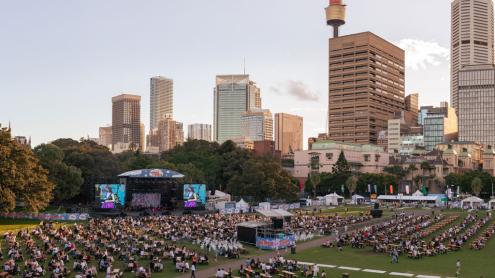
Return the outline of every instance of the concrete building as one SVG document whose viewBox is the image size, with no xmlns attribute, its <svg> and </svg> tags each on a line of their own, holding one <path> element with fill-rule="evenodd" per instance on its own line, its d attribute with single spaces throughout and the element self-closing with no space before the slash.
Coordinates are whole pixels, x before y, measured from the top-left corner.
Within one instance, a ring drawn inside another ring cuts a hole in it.
<svg viewBox="0 0 495 278">
<path fill-rule="evenodd" d="M 451 107 L 449 107 L 447 103 L 441 103 L 441 107 L 435 108 L 429 110 L 425 119 L 424 120 L 423 132 L 426 150 L 430 151 L 434 149 L 436 145 L 449 142 L 454 141 L 458 139 L 458 125 L 457 116 L 454 109 Z"/>
<path fill-rule="evenodd" d="M 493 64 L 494 58 L 494 13 L 492 0 L 454 0 L 451 4 L 451 98 L 451 102 L 454 109 L 458 110 L 458 75 L 460 70 L 466 65 Z"/>
<path fill-rule="evenodd" d="M 495 151 L 493 147 L 494 146 L 488 145 L 490 146 L 486 146 L 483 153 L 483 170 L 487 172 L 492 176 L 495 176 Z"/>
<path fill-rule="evenodd" d="M 281 157 L 280 152 L 275 149 L 275 141 L 265 140 L 263 141 L 255 141 L 254 144 L 253 155 L 259 157 L 266 156 L 270 156 L 274 157 L 279 158 Z"/>
<path fill-rule="evenodd" d="M 184 140 L 183 124 L 174 120 L 172 117 L 167 117 L 159 121 L 157 138 L 159 147 L 158 145 L 159 152 L 163 152 L 168 151 L 178 146 L 183 144 Z"/>
<path fill-rule="evenodd" d="M 405 97 L 405 110 L 410 112 L 413 113 L 416 119 L 418 118 L 419 106 L 419 94 L 417 93 L 413 93 L 408 95 Z"/>
<path fill-rule="evenodd" d="M 110 126 L 106 126 L 108 127 L 100 127 L 99 130 L 99 144 L 107 147 L 110 149 L 112 149 L 112 127 Z"/>
<path fill-rule="evenodd" d="M 394 113 L 393 119 L 388 120 L 387 141 L 387 149 L 390 154 L 400 154 L 402 147 L 402 137 L 406 135 L 414 134 L 418 134 L 421 130 L 420 128 L 413 128 L 417 126 L 417 114 L 412 111 L 402 111 Z"/>
<path fill-rule="evenodd" d="M 252 80 L 251 82 L 249 75 L 218 75 L 216 78 L 216 86 L 214 92 L 214 125 L 213 140 L 221 144 L 226 141 L 241 137 L 241 117 L 243 113 L 255 109 L 261 109 L 261 101 L 260 90 Z"/>
<path fill-rule="evenodd" d="M 212 128 L 213 127 L 209 124 L 192 124 L 188 125 L 188 139 L 195 140 L 202 140 L 206 141 L 211 142 Z"/>
<path fill-rule="evenodd" d="M 23 146 L 27 146 L 25 147 L 31 148 L 31 138 L 27 138 L 26 136 L 16 136 L 13 138 L 15 142 Z"/>
<path fill-rule="evenodd" d="M 342 150 L 353 172 L 354 171 L 364 173 L 381 173 L 385 167 L 389 165 L 389 154 L 381 147 L 374 145 L 367 144 L 363 145 L 349 143 L 345 143 L 333 141 L 320 141 L 313 144 L 312 150 L 302 151 L 298 151 L 294 153 L 294 177 L 299 178 L 306 178 L 310 172 L 325 173 L 331 173 L 333 167 L 337 161 Z"/>
<path fill-rule="evenodd" d="M 286 155 L 295 151 L 299 151 L 303 149 L 303 119 L 302 117 L 285 113 L 275 113 L 275 149 L 281 152 L 282 155 Z"/>
<path fill-rule="evenodd" d="M 472 141 L 477 142 L 486 146 L 490 145 L 495 147 L 495 66 L 491 64 L 489 65 L 484 65 L 464 66 L 460 72 L 458 77 L 459 81 L 458 96 L 459 139 L 461 141 Z"/>
<path fill-rule="evenodd" d="M 249 138 L 247 137 L 236 137 L 238 138 L 233 138 L 232 141 L 240 148 L 250 150 L 254 150 L 254 143 L 256 143 Z"/>
<path fill-rule="evenodd" d="M 140 105 L 141 96 L 136 95 L 126 94 L 122 94 L 112 98 L 112 151 L 118 153 L 130 149 L 139 149 L 143 152 L 143 147 L 141 137 L 141 128 Z"/>
<path fill-rule="evenodd" d="M 150 78 L 150 131 L 154 129 L 158 128 L 159 121 L 167 116 L 173 117 L 173 80 L 162 76 L 158 76 Z"/>
<path fill-rule="evenodd" d="M 427 114 L 430 110 L 434 108 L 434 106 L 421 106 L 419 110 L 418 117 L 418 124 L 419 126 L 423 126 L 424 124 L 424 120 L 427 116 Z"/>
<path fill-rule="evenodd" d="M 312 150 L 313 143 L 314 144 L 318 142 L 325 141 L 326 141 L 330 140 L 328 136 L 328 134 L 324 133 L 319 133 L 317 137 L 309 137 L 308 140 L 308 150 Z"/>
<path fill-rule="evenodd" d="M 379 132 L 387 130 L 388 120 L 392 118 L 394 113 L 405 109 L 404 99 L 405 91 L 404 70 L 404 51 L 391 43 L 370 32 L 365 32 L 329 39 L 329 121 L 328 132 L 330 139 L 337 141 L 365 144 L 378 144 Z"/>
<path fill-rule="evenodd" d="M 241 118 L 241 137 L 249 138 L 253 142 L 259 141 L 263 141 L 267 140 L 269 141 L 273 141 L 273 120 L 272 113 L 267 109 L 255 109 L 242 113 Z"/>
</svg>

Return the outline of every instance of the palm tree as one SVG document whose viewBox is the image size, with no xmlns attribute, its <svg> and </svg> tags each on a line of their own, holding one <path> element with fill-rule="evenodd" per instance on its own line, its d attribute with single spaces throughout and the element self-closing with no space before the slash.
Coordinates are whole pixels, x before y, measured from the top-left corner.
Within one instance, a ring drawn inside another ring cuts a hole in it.
<svg viewBox="0 0 495 278">
<path fill-rule="evenodd" d="M 415 177 L 415 173 L 418 169 L 415 164 L 410 164 L 408 167 L 408 172 L 411 173 L 411 180 L 412 186 L 411 191 L 413 190 L 414 186 Z"/>
<path fill-rule="evenodd" d="M 477 177 L 473 179 L 471 185 L 471 189 L 474 195 L 479 196 L 481 192 L 483 184 L 482 185 L 482 180 L 478 177 Z"/>
</svg>

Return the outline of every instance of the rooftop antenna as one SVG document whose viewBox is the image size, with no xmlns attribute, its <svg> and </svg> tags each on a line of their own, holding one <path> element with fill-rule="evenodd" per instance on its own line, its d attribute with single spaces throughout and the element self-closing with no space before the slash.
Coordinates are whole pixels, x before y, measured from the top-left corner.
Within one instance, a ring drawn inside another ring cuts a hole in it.
<svg viewBox="0 0 495 278">
<path fill-rule="evenodd" d="M 246 61 L 244 56 L 243 63 L 243 70 L 245 76 L 246 73 Z"/>
</svg>

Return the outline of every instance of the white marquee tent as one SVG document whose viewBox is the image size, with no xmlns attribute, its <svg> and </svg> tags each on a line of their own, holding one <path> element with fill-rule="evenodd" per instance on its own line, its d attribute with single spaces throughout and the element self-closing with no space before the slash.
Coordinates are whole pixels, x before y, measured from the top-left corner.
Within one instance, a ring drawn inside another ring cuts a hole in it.
<svg viewBox="0 0 495 278">
<path fill-rule="evenodd" d="M 470 208 L 472 209 L 479 208 L 483 205 L 484 201 L 478 197 L 472 196 L 461 201 L 461 208 L 466 208 L 464 209 Z"/>
<path fill-rule="evenodd" d="M 343 203 L 344 199 L 343 197 L 335 193 L 331 193 L 333 194 L 329 194 L 325 196 L 324 195 L 325 205 L 328 206 L 337 206 Z"/>
</svg>

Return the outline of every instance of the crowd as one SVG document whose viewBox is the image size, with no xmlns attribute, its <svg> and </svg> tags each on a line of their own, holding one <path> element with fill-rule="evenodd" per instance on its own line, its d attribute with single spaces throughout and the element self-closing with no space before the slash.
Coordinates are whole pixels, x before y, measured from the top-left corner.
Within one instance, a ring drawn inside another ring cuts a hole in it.
<svg viewBox="0 0 495 278">
<path fill-rule="evenodd" d="M 51 223 L 43 223 L 33 229 L 4 233 L 0 248 L 0 261 L 3 265 L 0 273 L 25 277 L 80 277 L 91 278 L 102 272 L 109 278 L 122 276 L 124 272 L 133 272 L 136 277 L 147 278 L 155 272 L 161 272 L 167 267 L 171 267 L 180 272 L 186 272 L 196 269 L 196 265 L 207 264 L 210 260 L 209 256 L 219 257 L 238 258 L 245 249 L 237 240 L 236 227 L 238 223 L 249 221 L 271 221 L 257 214 L 235 214 L 231 215 L 210 214 L 206 215 L 188 215 L 174 216 L 170 215 L 92 219 L 83 224 L 66 225 Z M 335 215 L 325 217 L 299 214 L 291 218 L 287 225 L 290 230 L 296 234 L 298 240 L 307 240 L 312 238 L 315 233 L 328 233 L 333 230 L 367 220 L 369 216 L 356 216 L 342 217 Z M 187 248 L 182 245 L 186 243 L 196 244 L 200 248 Z M 270 268 L 265 266 L 265 270 Z"/>
</svg>

